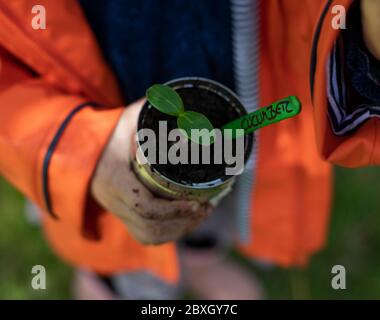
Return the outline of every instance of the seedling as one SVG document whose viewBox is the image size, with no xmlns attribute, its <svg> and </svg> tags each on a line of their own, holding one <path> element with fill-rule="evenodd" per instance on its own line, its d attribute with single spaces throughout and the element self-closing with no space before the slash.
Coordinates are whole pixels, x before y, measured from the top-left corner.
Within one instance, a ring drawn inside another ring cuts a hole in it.
<svg viewBox="0 0 380 320">
<path fill-rule="evenodd" d="M 212 131 L 214 127 L 206 116 L 200 113 L 192 111 L 186 111 L 182 100 L 178 93 L 175 90 L 168 86 L 159 84 L 155 84 L 148 89 L 146 93 L 147 98 L 151 105 L 160 111 L 166 114 L 177 117 L 177 125 L 179 129 L 181 129 L 188 138 L 192 139 L 191 130 L 196 129 L 200 130 L 205 129 Z M 203 145 L 203 139 L 199 141 L 192 140 Z"/>
<path fill-rule="evenodd" d="M 200 113 L 192 111 L 186 111 L 182 99 L 175 90 L 168 86 L 159 84 L 155 84 L 148 89 L 146 93 L 147 98 L 150 104 L 158 110 L 166 114 L 177 117 L 177 127 L 182 130 L 187 137 L 197 143 L 204 144 L 208 143 L 208 141 L 204 143 L 201 138 L 200 141 L 192 139 L 191 130 L 193 129 L 213 131 L 214 127 L 207 117 Z M 228 123 L 222 127 L 223 134 L 227 133 L 230 138 L 237 138 L 243 135 L 249 134 L 258 129 L 272 124 L 298 115 L 301 111 L 301 104 L 297 97 L 293 96 L 289 96 L 266 107 L 261 108 L 242 117 L 234 120 Z M 211 143 L 214 143 L 212 138 Z"/>
</svg>

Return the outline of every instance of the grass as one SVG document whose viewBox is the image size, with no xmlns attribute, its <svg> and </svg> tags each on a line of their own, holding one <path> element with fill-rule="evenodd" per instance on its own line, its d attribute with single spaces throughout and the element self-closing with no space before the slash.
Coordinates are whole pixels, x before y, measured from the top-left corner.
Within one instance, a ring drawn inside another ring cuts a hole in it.
<svg viewBox="0 0 380 320">
<path fill-rule="evenodd" d="M 57 258 L 53 254 L 44 240 L 40 227 L 29 224 L 24 213 L 24 197 L 0 178 L 0 299 L 66 299 L 70 298 L 70 287 L 71 269 Z M 32 268 L 36 265 L 44 265 L 46 272 L 46 290 L 32 290 L 31 281 L 35 274 L 32 274 Z"/>
<path fill-rule="evenodd" d="M 380 168 L 371 168 L 352 170 L 337 168 L 335 172 L 335 197 L 332 217 L 327 247 L 320 253 L 313 257 L 309 267 L 305 270 L 293 269 L 283 270 L 276 268 L 264 271 L 255 268 L 255 272 L 263 279 L 267 290 L 268 297 L 272 299 L 380 299 L 380 182 Z M 346 269 L 346 290 L 333 290 L 331 286 L 332 275 L 331 270 L 334 265 L 343 265 Z"/>
<path fill-rule="evenodd" d="M 273 299 L 380 299 L 380 293 L 380 168 L 371 168 L 356 170 L 349 170 L 337 168 L 336 176 L 335 199 L 328 243 L 325 250 L 313 258 L 308 269 L 304 270 L 290 269 L 285 270 L 276 268 L 265 270 L 254 268 L 256 272 L 262 280 L 266 289 L 268 298 Z M 24 198 L 4 181 L 0 179 L 0 299 L 66 299 L 70 297 L 71 268 L 55 257 L 44 240 L 39 228 L 31 225 L 26 221 L 24 214 Z M 332 290 L 331 285 L 331 267 L 337 264 L 345 265 L 347 272 L 347 290 Z M 46 267 L 47 281 L 47 290 L 32 290 L 31 285 L 32 274 L 31 270 L 34 265 L 42 265 Z"/>
</svg>

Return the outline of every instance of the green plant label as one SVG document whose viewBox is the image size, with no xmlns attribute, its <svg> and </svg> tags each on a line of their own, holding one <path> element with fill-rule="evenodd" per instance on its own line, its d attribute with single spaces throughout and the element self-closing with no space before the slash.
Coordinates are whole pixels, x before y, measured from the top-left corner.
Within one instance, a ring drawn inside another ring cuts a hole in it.
<svg viewBox="0 0 380 320">
<path fill-rule="evenodd" d="M 259 109 L 240 118 L 228 123 L 222 127 L 222 130 L 229 129 L 233 130 L 224 131 L 224 135 L 232 135 L 232 138 L 237 138 L 241 136 L 249 134 L 258 129 L 298 115 L 301 111 L 301 104 L 296 96 L 290 96 L 267 106 Z M 236 129 L 243 129 L 244 131 L 240 130 L 241 134 Z"/>
</svg>

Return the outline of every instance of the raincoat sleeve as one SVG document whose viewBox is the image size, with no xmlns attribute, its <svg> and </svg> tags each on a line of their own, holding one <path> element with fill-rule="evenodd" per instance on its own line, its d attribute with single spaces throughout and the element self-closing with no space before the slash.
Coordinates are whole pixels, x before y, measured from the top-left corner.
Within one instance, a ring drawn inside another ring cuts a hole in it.
<svg viewBox="0 0 380 320">
<path fill-rule="evenodd" d="M 0 173 L 13 185 L 41 208 L 47 211 L 46 194 L 44 194 L 43 176 L 46 175 L 51 213 L 55 214 L 57 223 L 66 224 L 68 228 L 77 228 L 79 232 L 83 232 L 85 215 L 91 215 L 91 210 L 87 210 L 89 183 L 100 155 L 123 109 L 119 108 L 106 110 L 95 108 L 87 104 L 85 99 L 79 96 L 65 94 L 50 86 L 17 61 L 5 51 L 0 49 L 0 59 L 1 63 L 0 78 Z M 72 117 L 56 142 L 54 152 L 47 156 L 59 129 L 71 113 Z M 81 104 L 83 107 L 74 112 Z"/>
</svg>

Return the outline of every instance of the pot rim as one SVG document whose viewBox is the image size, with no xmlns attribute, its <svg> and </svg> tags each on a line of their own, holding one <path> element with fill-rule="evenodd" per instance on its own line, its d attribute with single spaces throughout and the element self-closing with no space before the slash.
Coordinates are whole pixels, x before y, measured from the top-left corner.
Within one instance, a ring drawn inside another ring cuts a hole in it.
<svg viewBox="0 0 380 320">
<path fill-rule="evenodd" d="M 198 183 L 182 183 L 171 179 L 161 173 L 151 165 L 147 162 L 144 166 L 148 166 L 152 174 L 157 175 L 161 179 L 171 184 L 181 187 L 185 187 L 195 189 L 207 189 L 220 186 L 232 180 L 237 176 L 231 175 L 232 176 L 224 175 L 219 178 L 210 181 Z M 241 107 L 242 111 L 246 114 L 248 113 L 243 104 L 240 100 L 238 96 L 230 89 L 222 84 L 216 81 L 203 77 L 179 77 L 166 82 L 163 84 L 176 88 L 173 84 L 183 81 L 199 81 L 213 84 L 216 88 L 220 88 L 235 99 Z M 247 138 L 247 146 L 245 147 L 244 158 L 244 164 L 246 164 L 252 152 L 253 146 L 255 139 L 254 133 L 246 136 Z M 140 126 L 142 122 L 143 110 L 149 108 L 150 104 L 147 100 L 140 112 L 138 119 L 138 124 L 136 129 L 136 133 L 141 129 Z M 185 86 L 184 84 L 184 88 L 188 87 L 192 87 L 193 85 Z M 137 140 L 137 147 L 139 147 L 139 143 Z M 205 87 L 200 89 L 206 89 Z"/>
</svg>

